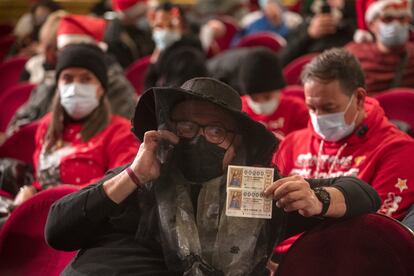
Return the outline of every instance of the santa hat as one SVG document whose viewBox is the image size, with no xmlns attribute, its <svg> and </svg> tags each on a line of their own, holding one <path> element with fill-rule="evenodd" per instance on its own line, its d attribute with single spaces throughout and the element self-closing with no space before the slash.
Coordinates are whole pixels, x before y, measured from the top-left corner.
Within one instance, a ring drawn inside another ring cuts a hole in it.
<svg viewBox="0 0 414 276">
<path fill-rule="evenodd" d="M 146 10 L 146 0 L 112 0 L 112 5 L 114 10 L 118 12 L 118 13 L 121 17 L 126 16 L 131 16 L 143 14 Z"/>
<path fill-rule="evenodd" d="M 69 15 L 62 18 L 59 25 L 57 33 L 57 46 L 59 50 L 66 46 L 70 44 L 76 44 L 83 43 L 94 44 L 100 47 L 104 52 L 107 48 L 107 45 L 103 41 L 106 25 L 106 21 L 102 19 L 94 17 L 81 15 Z"/>
<path fill-rule="evenodd" d="M 412 15 L 410 7 L 410 2 L 406 0 L 361 0 L 357 2 L 357 13 L 358 29 L 354 35 L 354 41 L 360 43 L 365 42 L 369 42 L 373 41 L 373 37 L 368 28 L 369 23 L 370 23 L 379 16 L 391 15 L 392 16 L 407 16 L 411 17 Z"/>
</svg>

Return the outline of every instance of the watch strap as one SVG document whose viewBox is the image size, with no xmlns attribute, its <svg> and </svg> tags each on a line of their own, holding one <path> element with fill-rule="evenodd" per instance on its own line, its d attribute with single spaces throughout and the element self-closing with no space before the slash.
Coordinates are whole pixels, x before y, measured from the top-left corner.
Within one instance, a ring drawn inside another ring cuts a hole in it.
<svg viewBox="0 0 414 276">
<path fill-rule="evenodd" d="M 318 187 L 313 189 L 315 194 L 318 199 L 322 204 L 322 210 L 320 214 L 317 216 L 321 216 L 320 217 L 325 215 L 329 208 L 331 199 L 328 191 L 322 187 Z"/>
</svg>

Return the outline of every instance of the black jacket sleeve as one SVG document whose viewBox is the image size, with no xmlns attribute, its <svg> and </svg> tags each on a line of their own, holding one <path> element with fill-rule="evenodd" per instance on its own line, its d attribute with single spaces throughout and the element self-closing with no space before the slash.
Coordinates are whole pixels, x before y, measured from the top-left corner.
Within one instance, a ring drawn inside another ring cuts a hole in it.
<svg viewBox="0 0 414 276">
<path fill-rule="evenodd" d="M 23 82 L 28 81 L 30 80 L 30 76 L 31 76 L 29 71 L 25 68 L 24 68 L 20 75 L 19 82 Z"/>
<path fill-rule="evenodd" d="M 334 187 L 340 190 L 344 196 L 347 208 L 345 216 L 341 219 L 353 217 L 366 213 L 371 213 L 376 211 L 380 208 L 381 200 L 378 194 L 373 187 L 358 178 L 352 177 L 337 177 L 339 178 L 323 179 L 311 179 L 307 180 L 310 184 L 312 188 L 317 187 Z M 306 218 L 301 216 L 298 212 L 288 213 L 286 227 L 287 231 L 285 236 L 288 237 L 302 232 L 308 230 L 313 227 L 321 221 L 321 218 Z"/>
<path fill-rule="evenodd" d="M 297 58 L 303 55 L 308 53 L 308 47 L 315 41 L 309 36 L 308 31 L 309 22 L 304 22 L 291 34 L 287 37 L 287 46 L 285 47 L 278 53 L 282 66 L 285 66 L 292 61 Z"/>
<path fill-rule="evenodd" d="M 122 171 L 124 167 L 121 167 L 109 172 L 102 180 L 79 191 L 68 195 L 55 202 L 50 208 L 45 228 L 45 239 L 50 246 L 58 250 L 70 251 L 77 250 L 84 247 L 92 237 L 108 220 L 111 214 L 119 208 L 122 204 L 118 205 L 107 196 L 103 189 L 103 183 Z"/>
</svg>

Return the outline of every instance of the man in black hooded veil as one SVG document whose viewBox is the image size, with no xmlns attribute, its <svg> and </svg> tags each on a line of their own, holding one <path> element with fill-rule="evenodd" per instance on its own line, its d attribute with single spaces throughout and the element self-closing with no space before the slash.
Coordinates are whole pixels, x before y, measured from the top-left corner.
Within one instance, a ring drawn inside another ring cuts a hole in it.
<svg viewBox="0 0 414 276">
<path fill-rule="evenodd" d="M 265 195 L 274 199 L 276 206 L 273 210 L 272 219 L 230 217 L 225 215 L 226 191 L 226 173 L 228 165 L 254 166 L 269 167 L 277 142 L 273 134 L 242 112 L 239 94 L 226 84 L 211 78 L 195 78 L 186 82 L 179 88 L 152 88 L 141 97 L 135 112 L 133 133 L 143 142 L 133 163 L 109 172 L 106 177 L 97 183 L 65 197 L 54 204 L 50 210 L 45 233 L 48 244 L 59 250 L 79 250 L 78 254 L 61 275 L 267 275 L 266 265 L 276 243 L 287 236 L 302 232 L 326 219 L 344 218 L 375 211 L 380 205 L 379 197 L 369 185 L 353 177 L 345 177 L 321 180 L 306 180 L 297 176 L 279 178 L 264 191 Z"/>
</svg>

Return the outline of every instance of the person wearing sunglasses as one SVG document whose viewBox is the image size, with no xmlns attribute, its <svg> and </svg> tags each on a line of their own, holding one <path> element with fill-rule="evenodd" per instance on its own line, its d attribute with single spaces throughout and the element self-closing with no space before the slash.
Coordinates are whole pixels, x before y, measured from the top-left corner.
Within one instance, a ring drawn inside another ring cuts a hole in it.
<svg viewBox="0 0 414 276">
<path fill-rule="evenodd" d="M 133 132 L 143 142 L 132 164 L 118 168 L 90 187 L 62 198 L 54 204 L 49 213 L 45 234 L 48 244 L 58 250 L 80 250 L 79 254 L 65 269 L 62 275 L 267 275 L 266 266 L 285 219 L 292 223 L 286 226 L 290 235 L 322 222 L 325 217 L 335 218 L 352 217 L 359 214 L 375 211 L 380 203 L 378 195 L 369 185 L 355 178 L 346 177 L 324 180 L 306 180 L 296 176 L 278 179 L 264 191 L 267 196 L 273 198 L 276 204 L 271 220 L 225 216 L 227 167 L 231 164 L 236 165 L 271 167 L 271 159 L 278 142 L 272 133 L 241 111 L 241 101 L 238 93 L 229 86 L 214 78 L 192 78 L 178 88 L 151 88 L 140 97 L 133 120 Z M 324 186 L 323 190 L 330 200 L 319 201 L 315 186 Z M 235 197 L 232 207 L 239 207 Z M 294 224 L 302 225 L 297 229 Z"/>
<path fill-rule="evenodd" d="M 412 19 L 412 12 L 409 1 L 403 0 L 384 0 L 382 1 L 373 1 L 369 4 L 364 17 L 370 34 L 362 31 L 358 32 L 355 37 L 356 42 L 352 42 L 346 46 L 347 50 L 356 56 L 360 62 L 366 77 L 367 92 L 371 95 L 396 87 L 414 87 L 414 43 L 409 41 L 410 35 L 410 23 Z"/>
</svg>

